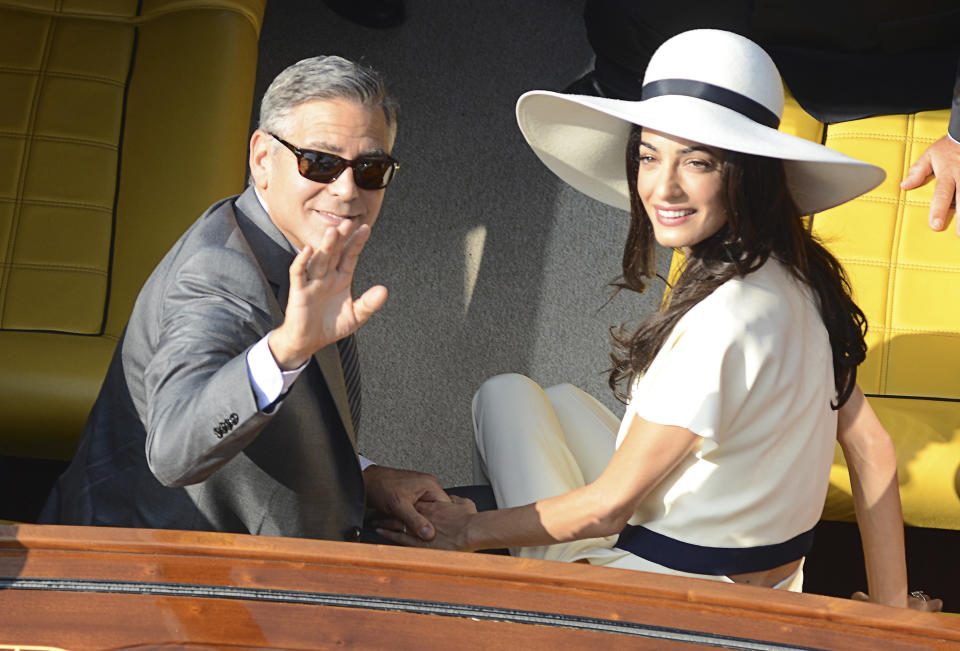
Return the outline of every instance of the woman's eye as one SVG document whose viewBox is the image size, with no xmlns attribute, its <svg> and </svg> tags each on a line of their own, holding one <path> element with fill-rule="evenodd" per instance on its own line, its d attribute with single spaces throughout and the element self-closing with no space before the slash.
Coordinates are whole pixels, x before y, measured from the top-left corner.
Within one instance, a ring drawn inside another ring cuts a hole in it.
<svg viewBox="0 0 960 651">
<path fill-rule="evenodd" d="M 708 170 L 713 169 L 714 166 L 712 162 L 710 161 L 698 159 L 694 159 L 689 161 L 687 163 L 697 169 L 704 170 Z"/>
</svg>

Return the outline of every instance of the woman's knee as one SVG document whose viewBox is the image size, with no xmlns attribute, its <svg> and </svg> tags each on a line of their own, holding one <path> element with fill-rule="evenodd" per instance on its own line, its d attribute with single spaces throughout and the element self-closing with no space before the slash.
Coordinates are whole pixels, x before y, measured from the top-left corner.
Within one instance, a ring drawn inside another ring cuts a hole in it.
<svg viewBox="0 0 960 651">
<path fill-rule="evenodd" d="M 552 386 L 544 390 L 551 402 L 561 402 L 574 400 L 579 402 L 584 400 L 584 396 L 592 398 L 577 387 L 569 383 L 563 383 Z"/>
<path fill-rule="evenodd" d="M 514 373 L 507 373 L 491 377 L 483 382 L 475 394 L 473 400 L 473 407 L 474 413 L 485 405 L 492 403 L 496 404 L 508 399 L 512 399 L 517 395 L 529 392 L 542 392 L 541 387 L 535 382 L 522 374 Z"/>
<path fill-rule="evenodd" d="M 485 381 L 475 393 L 472 403 L 472 411 L 476 442 L 481 454 L 485 456 L 486 447 L 485 440 L 507 440 L 523 430 L 524 423 L 532 419 L 543 417 L 539 414 L 550 405 L 541 387 L 528 377 L 514 372 L 495 376 Z"/>
<path fill-rule="evenodd" d="M 592 395 L 569 383 L 565 383 L 548 388 L 544 391 L 558 415 L 563 425 L 569 418 L 572 422 L 581 423 L 585 417 L 589 423 L 594 421 L 615 433 L 619 429 L 620 419 L 607 407 Z"/>
</svg>

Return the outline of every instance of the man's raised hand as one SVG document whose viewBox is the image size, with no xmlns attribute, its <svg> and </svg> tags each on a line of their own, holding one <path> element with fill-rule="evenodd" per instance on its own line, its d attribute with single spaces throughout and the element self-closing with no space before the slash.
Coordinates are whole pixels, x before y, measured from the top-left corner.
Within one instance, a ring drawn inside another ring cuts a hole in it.
<svg viewBox="0 0 960 651">
<path fill-rule="evenodd" d="M 387 289 L 381 285 L 373 286 L 354 301 L 351 286 L 359 254 L 370 235 L 370 227 L 364 224 L 347 237 L 339 229 L 348 227 L 346 220 L 340 227 L 326 229 L 316 250 L 308 245 L 296 257 L 290 267 L 290 290 L 283 324 L 270 334 L 269 347 L 281 370 L 291 370 L 299 367 L 320 349 L 354 332 L 382 307 L 387 297 Z"/>
</svg>

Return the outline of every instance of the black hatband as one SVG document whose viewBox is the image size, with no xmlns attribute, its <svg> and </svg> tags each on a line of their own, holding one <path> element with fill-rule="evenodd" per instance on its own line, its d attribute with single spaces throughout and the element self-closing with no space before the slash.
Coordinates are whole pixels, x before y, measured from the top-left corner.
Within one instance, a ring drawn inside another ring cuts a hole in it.
<svg viewBox="0 0 960 651">
<path fill-rule="evenodd" d="M 726 107 L 739 113 L 762 125 L 775 129 L 779 127 L 780 119 L 770 110 L 758 102 L 737 92 L 718 86 L 704 82 L 685 79 L 662 79 L 645 84 L 642 89 L 642 100 L 665 95 L 680 95 L 698 98 Z"/>
</svg>

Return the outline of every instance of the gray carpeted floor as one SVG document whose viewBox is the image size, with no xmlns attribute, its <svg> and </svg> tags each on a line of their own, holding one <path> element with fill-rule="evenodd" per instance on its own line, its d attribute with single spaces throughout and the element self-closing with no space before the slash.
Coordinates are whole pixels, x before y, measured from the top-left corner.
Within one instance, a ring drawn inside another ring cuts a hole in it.
<svg viewBox="0 0 960 651">
<path fill-rule="evenodd" d="M 268 4 L 261 40 L 256 103 L 275 74 L 298 59 L 318 54 L 336 54 L 362 60 L 383 72 L 401 107 L 395 156 L 403 162 L 358 269 L 357 289 L 381 282 L 391 291 L 386 307 L 361 330 L 365 401 L 360 451 L 381 463 L 424 470 L 438 475 L 445 485 L 472 481 L 470 397 L 485 377 L 511 371 L 527 374 L 545 386 L 568 381 L 596 395 L 619 415 L 622 411 L 606 387 L 607 327 L 647 314 L 660 298 L 660 284 L 643 296 L 622 294 L 606 307 L 607 283 L 618 275 L 628 216 L 578 194 L 547 171 L 527 147 L 515 123 L 514 106 L 519 95 L 529 89 L 561 89 L 592 65 L 582 21 L 582 0 L 483 0 L 407 0 L 407 22 L 389 30 L 367 29 L 341 19 L 318 0 L 276 0 Z"/>
</svg>

